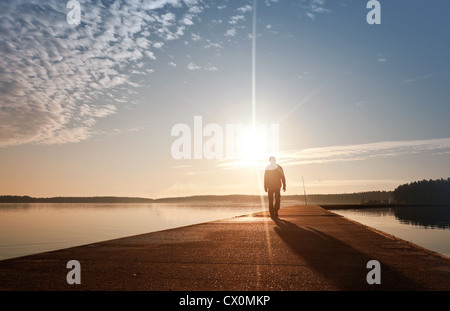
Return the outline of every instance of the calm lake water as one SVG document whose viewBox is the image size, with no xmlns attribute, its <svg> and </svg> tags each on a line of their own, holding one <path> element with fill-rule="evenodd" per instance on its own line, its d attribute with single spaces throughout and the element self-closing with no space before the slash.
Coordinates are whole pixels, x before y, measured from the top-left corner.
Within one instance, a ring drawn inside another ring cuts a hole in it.
<svg viewBox="0 0 450 311">
<path fill-rule="evenodd" d="M 224 203 L 176 204 L 167 204 L 163 203 L 149 204 L 56 204 L 29 204 L 17 203 L 11 204 L 1 203 L 0 208 L 0 260 L 80 245 L 88 244 L 122 237 L 157 231 L 210 221 L 234 217 L 265 210 L 260 204 Z"/>
<path fill-rule="evenodd" d="M 450 206 L 413 206 L 409 207 L 381 208 L 350 209 L 346 210 L 332 210 L 336 213 L 363 224 L 390 234 L 402 239 L 444 255 L 450 258 Z"/>
</svg>

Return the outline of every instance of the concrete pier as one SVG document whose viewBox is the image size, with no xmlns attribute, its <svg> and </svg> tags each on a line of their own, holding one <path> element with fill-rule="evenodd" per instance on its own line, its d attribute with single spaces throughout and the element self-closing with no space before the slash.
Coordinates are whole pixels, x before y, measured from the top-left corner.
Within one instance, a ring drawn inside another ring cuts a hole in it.
<svg viewBox="0 0 450 311">
<path fill-rule="evenodd" d="M 450 259 L 431 251 L 357 223 L 317 206 L 293 206 L 280 209 L 279 219 L 271 219 L 267 212 L 258 213 L 217 221 L 123 238 L 44 253 L 0 261 L 0 290 L 79 291 L 107 291 L 111 290 L 126 291 L 321 291 L 373 290 L 382 291 L 407 290 L 450 290 Z M 80 264 L 81 284 L 68 285 L 66 278 L 70 270 L 66 266 L 69 260 L 77 260 Z M 373 269 L 366 264 L 373 259 L 380 263 L 381 284 L 368 284 L 367 276 Z"/>
</svg>

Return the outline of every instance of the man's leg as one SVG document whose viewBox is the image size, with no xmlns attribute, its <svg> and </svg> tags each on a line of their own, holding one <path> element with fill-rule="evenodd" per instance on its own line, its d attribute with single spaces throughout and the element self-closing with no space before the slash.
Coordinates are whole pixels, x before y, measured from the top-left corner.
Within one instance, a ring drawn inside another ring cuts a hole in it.
<svg viewBox="0 0 450 311">
<path fill-rule="evenodd" d="M 274 190 L 272 189 L 268 189 L 268 195 L 269 207 L 269 211 L 271 216 L 274 216 L 274 208 L 273 204 Z"/>
<path fill-rule="evenodd" d="M 280 190 L 281 189 L 277 189 L 275 192 L 275 201 L 274 212 L 276 217 L 278 217 L 278 212 L 280 208 L 281 199 Z"/>
</svg>

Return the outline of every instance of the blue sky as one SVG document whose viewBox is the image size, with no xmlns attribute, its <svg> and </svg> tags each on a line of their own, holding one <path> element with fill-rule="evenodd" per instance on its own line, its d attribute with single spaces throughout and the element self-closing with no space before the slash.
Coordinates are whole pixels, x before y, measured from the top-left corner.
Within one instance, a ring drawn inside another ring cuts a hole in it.
<svg viewBox="0 0 450 311">
<path fill-rule="evenodd" d="M 171 129 L 175 124 L 184 123 L 193 127 L 194 116 L 202 116 L 205 124 L 250 123 L 252 116 L 252 39 L 253 1 L 150 0 L 146 1 L 80 1 L 81 25 L 67 24 L 67 1 L 24 1 L 0 1 L 0 166 L 2 194 L 46 196 L 65 195 L 114 195 L 156 197 L 203 194 L 260 193 L 260 174 L 266 163 L 255 162 L 257 167 L 242 167 L 234 161 L 212 160 L 174 160 L 170 153 L 172 142 Z M 257 0 L 255 49 L 256 116 L 258 124 L 278 123 L 280 128 L 280 149 L 276 156 L 288 175 L 288 194 L 302 193 L 301 180 L 303 175 L 309 193 L 328 193 L 394 189 L 398 184 L 426 178 L 446 178 L 450 176 L 450 89 L 449 2 L 445 1 L 381 1 L 381 25 L 367 25 L 366 1 L 284 0 Z"/>
</svg>

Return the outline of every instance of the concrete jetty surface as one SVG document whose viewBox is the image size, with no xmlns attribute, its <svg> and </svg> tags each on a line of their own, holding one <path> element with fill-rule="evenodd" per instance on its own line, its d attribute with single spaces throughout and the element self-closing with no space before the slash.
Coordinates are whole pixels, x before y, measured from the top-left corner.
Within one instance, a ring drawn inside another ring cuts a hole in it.
<svg viewBox="0 0 450 311">
<path fill-rule="evenodd" d="M 279 219 L 274 220 L 265 212 L 118 239 L 17 258 L 0 261 L 0 291 L 14 290 L 74 291 L 99 290 L 132 291 L 136 290 L 167 291 L 326 291 L 363 290 L 391 291 L 400 290 L 424 290 L 450 291 L 450 259 L 415 245 L 357 223 L 317 206 L 293 206 L 280 209 Z M 66 277 L 71 270 L 66 267 L 69 260 L 77 260 L 80 264 L 81 284 L 68 285 Z M 380 262 L 380 284 L 367 284 L 367 274 L 376 271 L 366 266 L 371 259 Z"/>
</svg>

